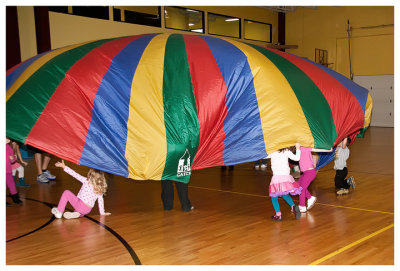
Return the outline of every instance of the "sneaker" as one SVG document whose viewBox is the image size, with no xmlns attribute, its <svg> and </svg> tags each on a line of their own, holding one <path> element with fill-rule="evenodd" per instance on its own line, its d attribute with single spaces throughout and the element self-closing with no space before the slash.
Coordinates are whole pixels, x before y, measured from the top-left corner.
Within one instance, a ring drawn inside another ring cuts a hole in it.
<svg viewBox="0 0 400 271">
<path fill-rule="evenodd" d="M 70 219 L 78 218 L 80 217 L 80 213 L 78 212 L 65 212 L 63 216 L 65 217 L 63 218 Z"/>
<path fill-rule="evenodd" d="M 48 170 L 44 170 L 43 173 L 48 180 L 52 180 L 56 179 L 56 176 L 52 175 L 50 171 Z"/>
<path fill-rule="evenodd" d="M 271 217 L 272 220 L 277 221 L 282 221 L 282 217 L 277 215 L 275 215 Z"/>
<path fill-rule="evenodd" d="M 258 165 L 253 166 L 256 168 L 254 169 L 259 169 L 261 167 Z"/>
<path fill-rule="evenodd" d="M 301 213 L 299 207 L 300 206 L 293 205 L 291 208 L 292 213 L 295 215 L 296 219 L 300 219 L 301 215 Z"/>
<path fill-rule="evenodd" d="M 63 213 L 59 211 L 56 207 L 55 207 L 51 209 L 51 213 L 57 218 L 61 218 L 63 214 Z"/>
<path fill-rule="evenodd" d="M 317 199 L 315 196 L 311 196 L 311 198 L 307 200 L 307 210 L 310 210 L 314 205 Z"/>
<path fill-rule="evenodd" d="M 354 182 L 354 178 L 355 177 L 351 176 L 347 179 L 348 186 L 349 185 L 353 188 L 351 189 L 355 189 L 356 185 L 355 180 Z"/>
<path fill-rule="evenodd" d="M 301 213 L 306 213 L 307 211 L 307 210 L 306 206 L 298 206 Z"/>
<path fill-rule="evenodd" d="M 6 205 L 7 207 L 11 206 L 11 204 L 6 201 Z"/>
<path fill-rule="evenodd" d="M 266 169 L 267 167 L 267 165 L 263 164 L 261 165 L 261 169 Z"/>
<path fill-rule="evenodd" d="M 49 180 L 45 175 L 44 173 L 37 176 L 37 181 L 43 183 L 48 183 L 49 181 Z"/>
<path fill-rule="evenodd" d="M 194 206 L 192 206 L 188 209 L 183 210 L 184 212 L 188 212 L 194 210 Z"/>
<path fill-rule="evenodd" d="M 337 195 L 342 195 L 350 193 L 349 192 L 349 190 L 344 188 L 342 188 L 337 191 Z"/>
</svg>

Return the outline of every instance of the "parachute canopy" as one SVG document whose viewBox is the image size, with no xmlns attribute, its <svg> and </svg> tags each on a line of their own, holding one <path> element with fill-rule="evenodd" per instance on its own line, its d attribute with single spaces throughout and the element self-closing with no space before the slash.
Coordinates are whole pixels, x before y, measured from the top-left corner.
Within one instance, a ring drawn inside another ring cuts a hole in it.
<svg viewBox="0 0 400 271">
<path fill-rule="evenodd" d="M 6 135 L 13 139 L 46 151 L 74 163 L 106 171 L 110 173 L 141 180 L 151 179 L 155 180 L 166 179 L 188 182 L 191 170 L 215 166 L 237 164 L 261 159 L 276 150 L 299 142 L 304 146 L 329 149 L 347 136 L 356 134 L 362 129 L 368 127 L 372 108 L 372 100 L 368 91 L 336 72 L 306 59 L 287 53 L 229 39 L 205 36 L 174 34 L 148 34 L 118 38 L 98 40 L 53 50 L 33 57 L 7 71 L 6 88 Z"/>
</svg>

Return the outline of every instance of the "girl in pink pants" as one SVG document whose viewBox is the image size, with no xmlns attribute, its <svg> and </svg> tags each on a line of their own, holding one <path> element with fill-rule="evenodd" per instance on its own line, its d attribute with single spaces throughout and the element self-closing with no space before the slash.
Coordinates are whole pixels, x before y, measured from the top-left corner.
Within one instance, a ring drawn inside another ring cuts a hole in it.
<svg viewBox="0 0 400 271">
<path fill-rule="evenodd" d="M 11 164 L 17 160 L 17 159 L 12 148 L 9 144 L 12 143 L 10 139 L 6 137 L 6 184 L 10 192 L 13 202 L 17 204 L 21 204 L 23 203 L 20 199 L 16 187 L 12 173 L 12 168 Z M 9 206 L 9 204 L 6 200 L 6 205 Z"/>
<path fill-rule="evenodd" d="M 64 191 L 61 197 L 57 208 L 52 208 L 51 212 L 53 213 L 56 218 L 61 218 L 64 214 L 64 218 L 68 219 L 81 217 L 85 215 L 90 213 L 97 199 L 100 215 L 109 215 L 112 213 L 106 213 L 104 210 L 104 203 L 103 196 L 107 189 L 107 185 L 105 177 L 103 172 L 95 169 L 90 169 L 88 173 L 87 178 L 82 176 L 74 171 L 70 168 L 65 165 L 63 159 L 61 162 L 57 162 L 55 165 L 64 169 L 64 171 L 72 176 L 78 180 L 83 184 L 77 196 L 75 196 L 72 192 L 68 190 Z M 74 209 L 74 212 L 64 212 L 68 201 Z"/>
<path fill-rule="evenodd" d="M 313 207 L 316 201 L 316 197 L 311 195 L 308 190 L 309 186 L 316 176 L 316 168 L 315 170 L 316 162 L 313 158 L 312 152 L 332 152 L 332 147 L 330 150 L 320 149 L 316 149 L 309 147 L 300 147 L 301 153 L 299 163 L 300 169 L 303 173 L 299 179 L 298 182 L 302 189 L 301 193 L 299 197 L 299 206 L 300 212 L 304 213 Z M 305 205 L 305 200 L 307 197 L 307 208 Z"/>
</svg>

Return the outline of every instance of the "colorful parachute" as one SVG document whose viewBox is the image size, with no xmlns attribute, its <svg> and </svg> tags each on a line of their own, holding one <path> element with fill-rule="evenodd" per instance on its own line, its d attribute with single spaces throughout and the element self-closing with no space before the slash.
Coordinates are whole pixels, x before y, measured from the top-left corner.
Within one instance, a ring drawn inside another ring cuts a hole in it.
<svg viewBox="0 0 400 271">
<path fill-rule="evenodd" d="M 329 149 L 348 135 L 354 136 L 369 125 L 372 103 L 369 92 L 345 77 L 325 67 L 294 55 L 233 40 L 206 36 L 171 34 L 148 34 L 142 35 L 94 41 L 53 50 L 31 58 L 7 71 L 6 114 L 6 134 L 11 138 L 41 149 L 72 162 L 134 179 L 171 179 L 188 183 L 191 170 L 215 166 L 237 164 L 257 160 L 276 150 L 299 142 L 304 146 Z"/>
</svg>

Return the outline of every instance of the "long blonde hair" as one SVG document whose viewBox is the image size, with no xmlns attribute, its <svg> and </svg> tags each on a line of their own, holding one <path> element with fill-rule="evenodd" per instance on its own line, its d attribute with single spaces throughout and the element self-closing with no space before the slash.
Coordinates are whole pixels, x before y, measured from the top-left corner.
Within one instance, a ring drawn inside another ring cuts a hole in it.
<svg viewBox="0 0 400 271">
<path fill-rule="evenodd" d="M 107 190 L 107 184 L 105 176 L 103 171 L 98 170 L 91 168 L 90 168 L 88 172 L 87 177 L 89 184 L 91 184 L 95 193 L 105 195 L 105 194 Z"/>
</svg>

